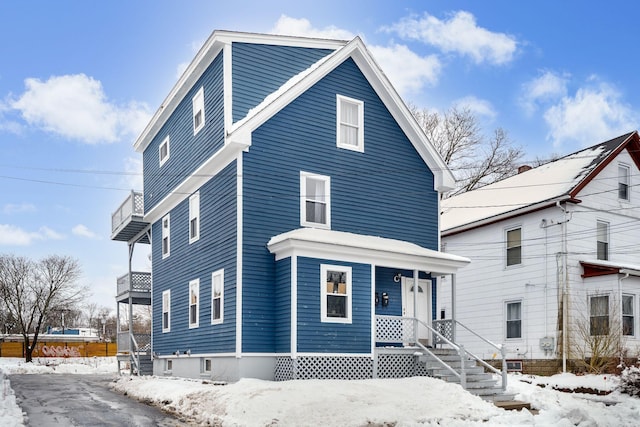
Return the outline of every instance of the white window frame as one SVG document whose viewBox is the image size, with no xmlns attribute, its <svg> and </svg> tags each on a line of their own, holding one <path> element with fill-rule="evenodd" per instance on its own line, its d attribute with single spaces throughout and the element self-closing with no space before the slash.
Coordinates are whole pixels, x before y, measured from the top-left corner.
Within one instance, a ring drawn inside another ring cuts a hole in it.
<svg viewBox="0 0 640 427">
<path fill-rule="evenodd" d="M 300 174 L 300 222 L 302 227 L 312 227 L 326 229 L 331 229 L 331 194 L 330 177 L 301 171 Z M 307 211 L 306 207 L 307 201 L 318 203 L 324 203 L 325 207 L 325 223 L 320 223 L 307 221 Z M 324 183 L 324 201 L 311 199 L 307 197 L 307 179 L 313 179 Z"/>
<path fill-rule="evenodd" d="M 212 273 L 211 290 L 211 324 L 222 324 L 224 321 L 224 269 L 220 269 Z M 217 299 L 221 300 L 219 305 L 220 309 L 219 318 L 214 318 L 215 312 L 214 314 L 215 300 Z M 215 286 L 217 278 L 219 278 L 221 286 L 220 295 L 216 296 L 215 290 Z"/>
<path fill-rule="evenodd" d="M 193 243 L 199 239 L 200 235 L 200 195 L 199 191 L 190 196 L 189 201 L 189 224 L 188 228 L 189 238 L 189 244 Z"/>
<path fill-rule="evenodd" d="M 597 220 L 596 233 L 596 259 L 605 261 L 610 259 L 610 223 L 606 221 Z M 600 249 L 601 243 L 605 244 L 605 249 L 604 258 L 601 258 Z M 604 236 L 601 230 L 601 227 L 605 227 Z"/>
<path fill-rule="evenodd" d="M 201 87 L 192 99 L 192 104 L 193 108 L 192 113 L 193 128 L 194 132 L 194 136 L 204 127 L 205 123 L 204 93 L 204 89 L 205 88 Z M 199 112 L 201 115 L 201 119 L 200 123 L 196 126 L 196 118 Z"/>
<path fill-rule="evenodd" d="M 360 152 L 364 152 L 364 103 L 363 101 L 336 94 L 336 126 L 337 132 L 336 137 L 337 143 L 337 147 Z M 356 105 L 358 117 L 356 125 L 344 122 L 341 121 L 343 104 Z M 351 128 L 356 127 L 356 139 L 357 137 L 356 145 L 346 143 L 342 141 L 341 131 L 343 126 L 346 126 Z"/>
<path fill-rule="evenodd" d="M 588 296 L 589 332 L 589 336 L 603 336 L 611 334 L 611 299 L 609 294 L 594 294 Z M 599 317 L 606 317 L 603 315 L 595 316 L 592 312 L 592 298 L 607 298 L 607 311 L 606 315 L 607 319 L 606 329 L 606 334 L 594 334 L 594 328 L 592 323 L 592 318 Z"/>
<path fill-rule="evenodd" d="M 630 201 L 630 188 L 631 190 L 630 181 L 630 168 L 627 164 L 618 163 L 618 199 L 626 201 Z M 626 192 L 626 197 L 621 196 L 623 185 L 625 194 Z"/>
<path fill-rule="evenodd" d="M 170 332 L 171 318 L 171 290 L 166 290 L 162 292 L 162 321 L 161 319 L 162 332 L 165 333 Z M 167 318 L 165 323 L 165 313 Z"/>
<path fill-rule="evenodd" d="M 212 372 L 212 368 L 213 364 L 211 358 L 204 358 L 203 360 L 202 358 L 201 372 L 204 374 L 209 374 Z"/>
<path fill-rule="evenodd" d="M 522 225 L 515 226 L 505 229 L 504 233 L 505 239 L 505 264 L 506 268 L 511 268 L 521 266 L 523 262 L 523 248 L 522 244 L 523 240 L 523 234 Z M 516 230 L 520 230 L 520 241 L 518 246 L 514 246 L 510 247 L 509 244 L 509 233 Z M 518 263 L 509 264 L 509 251 L 519 247 L 520 249 L 520 254 Z"/>
<path fill-rule="evenodd" d="M 162 167 L 170 157 L 170 137 L 167 135 L 164 140 L 160 143 L 159 148 L 159 166 Z M 166 154 L 163 158 L 163 147 L 166 151 Z"/>
<path fill-rule="evenodd" d="M 352 268 L 348 266 L 321 264 L 320 268 L 321 308 L 321 322 L 326 323 L 341 323 L 348 324 L 352 323 Z M 346 273 L 346 281 L 345 285 L 346 289 L 344 294 L 335 294 L 337 295 L 343 295 L 346 300 L 345 304 L 346 312 L 346 317 L 337 317 L 329 316 L 327 312 L 327 301 L 328 297 L 334 295 L 328 291 L 327 273 L 330 271 L 334 271 L 342 273 Z"/>
<path fill-rule="evenodd" d="M 189 329 L 195 328 L 199 328 L 199 308 L 200 304 L 199 291 L 199 279 L 194 279 L 189 282 L 188 307 L 188 315 Z M 192 307 L 195 307 L 195 321 L 192 321 L 191 311 L 192 313 Z M 195 295 L 195 303 L 193 298 Z"/>
<path fill-rule="evenodd" d="M 636 337 L 636 318 L 635 314 L 636 308 L 635 303 L 636 305 L 636 300 L 635 295 L 631 294 L 622 294 L 623 301 L 620 309 L 622 317 L 622 332 L 623 336 L 628 337 Z M 631 318 L 631 324 L 632 330 L 630 334 L 625 333 L 624 322 L 624 318 Z M 624 313 L 624 301 L 625 297 L 627 298 L 631 298 L 631 313 Z"/>
<path fill-rule="evenodd" d="M 161 247 L 162 259 L 166 258 L 170 256 L 170 245 L 171 247 L 170 238 L 170 214 L 168 214 L 162 218 L 161 223 L 162 236 L 161 243 Z"/>
<path fill-rule="evenodd" d="M 510 340 L 522 340 L 523 322 L 523 305 L 522 300 L 510 300 L 505 302 L 505 339 Z M 520 315 L 519 319 L 509 319 L 509 306 L 513 304 L 519 304 L 520 308 Z M 509 322 L 520 322 L 519 336 L 515 337 L 509 337 Z"/>
</svg>

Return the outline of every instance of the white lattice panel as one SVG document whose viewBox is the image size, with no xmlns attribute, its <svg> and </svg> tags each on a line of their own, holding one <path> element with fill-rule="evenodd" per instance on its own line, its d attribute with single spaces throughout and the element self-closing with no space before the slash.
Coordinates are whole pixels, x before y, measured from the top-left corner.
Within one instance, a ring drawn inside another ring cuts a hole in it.
<svg viewBox="0 0 640 427">
<path fill-rule="evenodd" d="M 415 320 L 412 318 L 405 318 L 397 316 L 376 316 L 376 341 L 383 343 L 414 342 L 415 332 Z"/>
</svg>

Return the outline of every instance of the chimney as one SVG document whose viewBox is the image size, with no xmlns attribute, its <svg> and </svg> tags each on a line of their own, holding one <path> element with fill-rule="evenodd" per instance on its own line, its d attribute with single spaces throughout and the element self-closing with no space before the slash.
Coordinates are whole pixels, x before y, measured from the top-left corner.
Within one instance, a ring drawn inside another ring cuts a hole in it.
<svg viewBox="0 0 640 427">
<path fill-rule="evenodd" d="M 528 165 L 523 165 L 518 167 L 518 174 L 520 174 L 527 171 L 532 169 L 532 167 Z"/>
</svg>

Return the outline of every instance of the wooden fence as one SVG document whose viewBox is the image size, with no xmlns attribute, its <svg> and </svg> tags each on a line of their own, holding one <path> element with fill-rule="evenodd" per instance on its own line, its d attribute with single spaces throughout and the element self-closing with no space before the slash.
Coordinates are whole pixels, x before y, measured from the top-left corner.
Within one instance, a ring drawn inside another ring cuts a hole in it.
<svg viewBox="0 0 640 427">
<path fill-rule="evenodd" d="M 100 357 L 111 356 L 115 356 L 117 352 L 117 343 L 95 342 L 75 342 L 53 341 L 38 342 L 33 352 L 33 357 L 91 357 L 95 356 Z M 0 342 L 0 357 L 24 357 L 24 342 Z"/>
</svg>

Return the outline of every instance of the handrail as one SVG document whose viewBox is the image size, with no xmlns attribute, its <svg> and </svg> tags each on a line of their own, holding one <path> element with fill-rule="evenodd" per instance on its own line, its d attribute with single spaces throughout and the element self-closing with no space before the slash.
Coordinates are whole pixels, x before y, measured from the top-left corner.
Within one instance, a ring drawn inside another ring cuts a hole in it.
<svg viewBox="0 0 640 427">
<path fill-rule="evenodd" d="M 455 349 L 459 354 L 461 362 L 460 373 L 443 361 L 425 346 L 417 340 L 417 332 L 418 328 L 414 328 L 415 342 L 417 346 L 428 353 L 433 358 L 456 376 L 460 381 L 460 385 L 466 390 L 466 373 L 465 366 L 466 352 L 463 347 L 455 344 L 439 332 L 432 328 L 431 326 L 419 319 L 414 318 L 414 321 L 424 326 L 446 343 Z"/>
<path fill-rule="evenodd" d="M 130 338 L 132 346 L 131 349 L 130 353 L 130 357 L 132 361 L 136 368 L 136 373 L 139 377 L 140 373 L 140 364 L 139 359 L 140 357 L 139 352 L 139 348 L 134 336 L 131 332 L 130 334 Z M 132 366 L 132 371 L 133 369 L 133 364 Z"/>
</svg>

